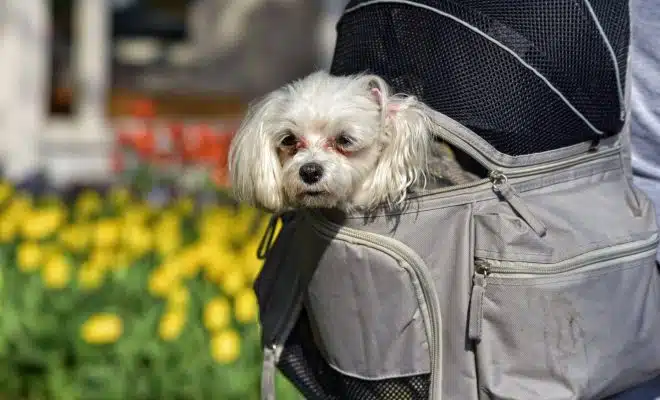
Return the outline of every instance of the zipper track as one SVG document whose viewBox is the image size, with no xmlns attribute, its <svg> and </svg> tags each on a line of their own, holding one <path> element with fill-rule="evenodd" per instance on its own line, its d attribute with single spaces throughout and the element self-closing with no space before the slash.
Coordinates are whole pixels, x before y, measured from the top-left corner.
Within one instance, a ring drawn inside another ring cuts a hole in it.
<svg viewBox="0 0 660 400">
<path fill-rule="evenodd" d="M 619 147 L 605 150 L 595 152 L 591 152 L 577 156 L 572 157 L 552 163 L 544 164 L 528 167 L 513 169 L 506 173 L 507 176 L 514 178 L 524 177 L 541 173 L 548 173 L 575 166 L 591 161 L 615 155 L 620 153 Z"/>
<path fill-rule="evenodd" d="M 595 250 L 559 263 L 541 267 L 542 264 L 530 264 L 506 262 L 483 258 L 475 258 L 472 291 L 470 298 L 468 329 L 468 336 L 470 340 L 478 342 L 482 339 L 483 301 L 486 292 L 487 282 L 491 279 L 532 279 L 573 272 L 586 272 L 593 271 L 623 262 L 631 262 L 654 256 L 657 250 L 658 234 L 654 233 L 650 238 L 615 246 L 605 249 Z"/>
<path fill-rule="evenodd" d="M 538 263 L 527 263 L 509 262 L 483 258 L 479 258 L 475 260 L 476 266 L 488 272 L 490 277 L 495 277 L 491 274 L 507 274 L 547 275 L 564 273 L 586 268 L 590 266 L 617 260 L 636 255 L 642 256 L 647 253 L 651 253 L 656 250 L 660 241 L 657 233 L 647 239 L 596 250 L 589 252 L 567 260 L 548 266 Z"/>
<path fill-rule="evenodd" d="M 456 140 L 452 134 L 447 136 L 442 136 L 442 139 L 460 149 L 474 159 L 488 170 L 489 174 L 496 172 L 501 174 L 505 173 L 508 178 L 520 178 L 554 172 L 592 161 L 609 157 L 616 155 L 620 152 L 620 148 L 615 148 L 569 157 L 563 160 L 529 167 L 499 168 L 500 166 L 488 160 L 488 158 L 476 149 L 467 143 L 461 140 Z M 445 188 L 426 190 L 421 190 L 417 193 L 421 195 L 449 193 L 480 186 L 492 182 L 491 178 L 485 178 L 475 181 L 457 185 L 453 185 Z"/>
<path fill-rule="evenodd" d="M 464 131 L 464 127 L 453 120 L 449 120 L 441 122 L 434 120 L 438 127 L 435 133 L 438 137 L 460 149 L 491 171 L 494 170 L 506 171 L 508 176 L 515 177 L 542 172 L 549 172 L 558 168 L 573 164 L 577 164 L 601 157 L 620 152 L 619 146 L 609 149 L 597 151 L 589 151 L 583 154 L 568 156 L 560 160 L 524 167 L 508 167 L 504 164 L 493 161 L 489 155 L 474 144 L 475 138 L 477 135 L 470 131 L 456 134 L 455 130 Z"/>
<path fill-rule="evenodd" d="M 374 244 L 381 247 L 381 251 L 393 253 L 411 266 L 420 284 L 423 298 L 428 308 L 429 322 L 427 327 L 430 339 L 430 376 L 429 399 L 434 400 L 440 400 L 442 396 L 442 320 L 439 300 L 433 284 L 433 280 L 423 260 L 417 254 L 402 243 L 384 236 L 335 224 L 315 212 L 308 212 L 312 227 L 318 230 L 320 234 L 333 238 L 340 238 L 344 236 L 356 241 L 373 246 Z"/>
</svg>

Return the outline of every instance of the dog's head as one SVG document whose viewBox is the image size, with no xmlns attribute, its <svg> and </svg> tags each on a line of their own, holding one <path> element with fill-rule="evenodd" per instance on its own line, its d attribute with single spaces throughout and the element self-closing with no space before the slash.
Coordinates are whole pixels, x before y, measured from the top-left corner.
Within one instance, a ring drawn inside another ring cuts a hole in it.
<svg viewBox="0 0 660 400">
<path fill-rule="evenodd" d="M 395 205 L 404 201 L 408 187 L 423 182 L 431 138 L 429 131 L 431 123 L 426 107 L 413 97 L 393 96 L 384 80 L 374 75 L 335 77 L 323 72 L 317 72 L 305 78 L 274 91 L 249 109 L 231 145 L 229 157 L 229 167 L 232 187 L 238 199 L 274 211 L 297 207 L 359 209 L 371 209 L 381 204 Z"/>
</svg>

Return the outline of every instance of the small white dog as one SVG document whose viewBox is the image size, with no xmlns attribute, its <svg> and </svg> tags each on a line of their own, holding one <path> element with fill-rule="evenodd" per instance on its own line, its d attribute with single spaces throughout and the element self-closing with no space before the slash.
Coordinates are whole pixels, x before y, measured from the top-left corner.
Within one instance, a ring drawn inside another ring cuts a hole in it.
<svg viewBox="0 0 660 400">
<path fill-rule="evenodd" d="M 294 82 L 275 91 L 250 108 L 231 144 L 229 156 L 229 168 L 232 188 L 237 199 L 275 212 L 299 207 L 370 211 L 380 206 L 391 208 L 401 205 L 412 188 L 424 188 L 430 174 L 431 157 L 439 157 L 432 133 L 437 128 L 430 117 L 428 107 L 411 96 L 391 95 L 389 87 L 383 79 L 374 75 L 362 75 L 343 77 L 331 76 L 325 72 L 316 72 L 301 80 Z"/>
</svg>

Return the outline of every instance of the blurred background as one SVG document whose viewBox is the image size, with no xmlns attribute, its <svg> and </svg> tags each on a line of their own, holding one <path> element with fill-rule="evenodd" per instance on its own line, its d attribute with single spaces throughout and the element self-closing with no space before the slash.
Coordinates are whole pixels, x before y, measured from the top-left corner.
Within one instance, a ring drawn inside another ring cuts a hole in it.
<svg viewBox="0 0 660 400">
<path fill-rule="evenodd" d="M 257 210 L 235 204 L 227 192 L 227 146 L 250 100 L 294 79 L 330 65 L 335 39 L 335 27 L 347 0 L 0 0 L 0 385 L 0 399 L 258 399 L 261 353 L 256 300 L 250 288 L 262 264 L 255 254 L 270 217 Z M 298 398 L 294 389 L 278 376 L 278 389 L 282 398 Z"/>
</svg>

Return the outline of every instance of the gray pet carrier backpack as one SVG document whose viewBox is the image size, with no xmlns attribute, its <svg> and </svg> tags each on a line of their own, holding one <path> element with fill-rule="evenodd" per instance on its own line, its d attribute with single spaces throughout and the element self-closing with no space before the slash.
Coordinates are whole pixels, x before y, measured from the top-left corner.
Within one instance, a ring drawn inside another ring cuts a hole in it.
<svg viewBox="0 0 660 400">
<path fill-rule="evenodd" d="M 458 159 L 482 177 L 474 182 L 412 195 L 404 211 L 394 214 L 346 215 L 330 210 L 301 210 L 273 217 L 284 222 L 276 239 L 271 228 L 266 234 L 262 251 L 265 263 L 254 288 L 259 300 L 264 350 L 262 398 L 274 397 L 274 376 L 278 368 L 307 398 L 376 400 L 443 399 L 602 399 L 660 374 L 660 275 L 655 262 L 658 235 L 653 206 L 631 183 L 627 124 L 629 19 L 627 1 L 591 0 L 353 0 L 340 21 L 332 73 L 341 75 L 367 71 L 383 76 L 398 91 L 416 95 L 436 110 L 441 138 L 455 150 Z"/>
</svg>

